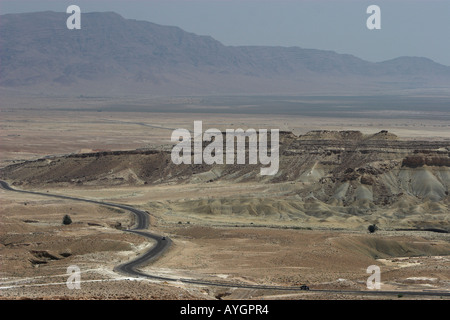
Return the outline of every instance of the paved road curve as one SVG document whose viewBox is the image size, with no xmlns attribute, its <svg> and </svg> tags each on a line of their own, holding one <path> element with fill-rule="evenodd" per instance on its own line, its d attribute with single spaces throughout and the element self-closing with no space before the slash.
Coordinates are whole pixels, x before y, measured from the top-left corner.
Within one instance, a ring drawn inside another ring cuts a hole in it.
<svg viewBox="0 0 450 320">
<path fill-rule="evenodd" d="M 287 291 L 303 291 L 300 286 L 278 286 L 256 285 L 241 283 L 236 283 L 177 278 L 172 278 L 153 275 L 142 272 L 137 269 L 140 265 L 153 261 L 162 255 L 171 246 L 171 241 L 169 237 L 164 237 L 146 231 L 149 226 L 149 216 L 147 212 L 125 205 L 79 198 L 61 195 L 13 189 L 4 181 L 0 181 L 0 186 L 4 189 L 10 191 L 38 195 L 76 201 L 92 203 L 119 208 L 132 212 L 136 217 L 136 222 L 134 228 L 125 231 L 143 236 L 156 242 L 149 250 L 131 261 L 127 262 L 115 267 L 115 271 L 134 277 L 142 277 L 161 281 L 174 282 L 180 282 L 188 284 L 207 286 L 215 286 L 235 288 Z M 383 291 L 379 290 L 367 291 L 333 290 L 324 290 L 312 289 L 311 292 L 317 292 L 343 294 L 370 295 L 382 295 L 389 296 L 401 294 L 404 296 L 450 296 L 450 292 L 426 291 L 406 291 L 402 292 L 398 291 Z"/>
<path fill-rule="evenodd" d="M 133 213 L 136 217 L 136 221 L 134 227 L 126 231 L 140 235 L 153 240 L 157 243 L 146 252 L 135 259 L 126 263 L 120 265 L 115 268 L 116 271 L 132 276 L 140 276 L 153 277 L 136 270 L 138 266 L 157 258 L 167 250 L 170 246 L 171 242 L 170 238 L 165 237 L 164 241 L 162 236 L 145 231 L 149 226 L 149 217 L 148 213 L 130 206 L 108 202 L 105 202 L 79 198 L 68 196 L 31 191 L 20 190 L 11 188 L 8 183 L 0 180 L 0 186 L 4 189 L 10 191 L 37 195 L 75 201 L 79 201 L 103 205 L 122 209 Z"/>
</svg>

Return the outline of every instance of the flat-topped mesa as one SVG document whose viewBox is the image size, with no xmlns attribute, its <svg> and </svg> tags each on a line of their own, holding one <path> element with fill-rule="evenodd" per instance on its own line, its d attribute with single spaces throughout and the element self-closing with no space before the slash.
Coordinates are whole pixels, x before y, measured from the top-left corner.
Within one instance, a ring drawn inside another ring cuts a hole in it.
<svg viewBox="0 0 450 320">
<path fill-rule="evenodd" d="M 309 132 L 304 135 L 299 136 L 298 139 L 303 140 L 347 140 L 360 141 L 369 139 L 374 140 L 397 140 L 397 136 L 385 130 L 379 132 L 374 134 L 363 134 L 362 132 L 354 130 L 335 131 L 323 130 L 315 130 Z"/>
<path fill-rule="evenodd" d="M 377 140 L 398 140 L 398 136 L 392 133 L 390 133 L 386 130 L 381 130 L 381 131 L 372 135 L 368 135 L 366 139 Z"/>
<path fill-rule="evenodd" d="M 290 142 L 298 138 L 292 131 L 278 130 L 279 144 L 282 145 Z M 247 149 L 249 141 L 248 139 L 252 132 L 253 131 L 248 131 L 248 129 L 233 129 L 233 132 L 228 133 L 236 139 L 239 137 L 245 137 L 245 145 Z M 268 139 L 269 145 L 271 140 L 272 129 L 263 129 L 266 130 L 264 134 L 270 139 Z M 213 136 L 210 141 L 202 141 L 202 147 L 205 147 L 211 143 L 211 141 L 215 141 L 215 137 Z M 225 143 L 228 131 L 220 130 L 221 135 L 222 133 L 222 138 Z M 261 129 L 254 129 L 254 131 L 259 136 Z M 194 142 L 194 138 L 191 142 L 193 148 Z"/>
<path fill-rule="evenodd" d="M 295 138 L 297 137 L 292 131 L 280 130 L 279 131 L 279 136 L 282 137 L 290 137 Z M 248 129 L 241 129 L 245 132 L 242 132 L 242 135 L 245 135 L 249 133 L 246 133 Z M 227 133 L 226 131 L 221 130 L 222 135 L 225 137 Z M 264 129 L 267 130 L 267 134 L 270 134 L 272 129 Z M 237 132 L 237 130 L 238 129 L 233 129 L 236 130 L 236 133 L 235 131 L 234 135 L 238 135 L 241 133 Z M 255 129 L 255 132 L 260 133 L 258 132 L 262 129 Z"/>
</svg>

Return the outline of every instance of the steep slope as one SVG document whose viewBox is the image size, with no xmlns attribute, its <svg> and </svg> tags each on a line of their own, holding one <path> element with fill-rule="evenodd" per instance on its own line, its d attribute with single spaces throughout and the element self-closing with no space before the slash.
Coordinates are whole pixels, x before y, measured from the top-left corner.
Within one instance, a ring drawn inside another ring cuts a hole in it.
<svg viewBox="0 0 450 320">
<path fill-rule="evenodd" d="M 261 165 L 212 165 L 200 164 L 196 165 L 174 164 L 168 151 L 148 150 L 101 152 L 53 157 L 11 165 L 0 170 L 0 178 L 8 180 L 12 186 L 25 189 L 46 187 L 67 188 L 109 188 L 117 186 L 152 186 L 164 188 L 175 184 L 182 188 L 185 184 L 206 190 L 189 198 L 156 205 L 185 217 L 202 215 L 226 218 L 231 215 L 242 219 L 262 219 L 266 221 L 286 221 L 330 225 L 361 226 L 371 221 L 390 228 L 431 228 L 450 231 L 448 218 L 450 210 L 450 141 L 402 141 L 386 131 L 371 135 L 364 135 L 356 131 L 315 131 L 298 137 L 288 132 L 281 132 L 279 172 L 273 176 L 260 176 Z M 237 192 L 226 195 L 220 193 L 220 188 L 224 187 L 249 188 L 249 192 Z M 252 192 L 256 186 L 262 190 Z M 216 191 L 209 195 L 209 188 Z"/>
<path fill-rule="evenodd" d="M 396 136 L 385 131 L 372 135 L 364 135 L 357 131 L 314 131 L 298 137 L 288 132 L 281 132 L 279 170 L 274 176 L 262 176 L 260 172 L 261 164 L 247 165 L 230 164 L 214 165 L 200 164 L 196 165 L 174 164 L 169 151 L 147 150 L 100 152 L 53 157 L 11 165 L 0 170 L 0 178 L 12 180 L 14 185 L 33 185 L 52 184 L 59 185 L 131 185 L 154 184 L 170 182 L 183 183 L 205 183 L 214 181 L 235 182 L 257 181 L 267 183 L 300 182 L 304 187 L 300 195 L 331 203 L 349 203 L 366 200 L 378 204 L 389 204 L 405 195 L 420 199 L 428 199 L 432 201 L 440 201 L 447 197 L 450 184 L 450 143 L 445 141 L 428 142 L 396 140 Z"/>
</svg>

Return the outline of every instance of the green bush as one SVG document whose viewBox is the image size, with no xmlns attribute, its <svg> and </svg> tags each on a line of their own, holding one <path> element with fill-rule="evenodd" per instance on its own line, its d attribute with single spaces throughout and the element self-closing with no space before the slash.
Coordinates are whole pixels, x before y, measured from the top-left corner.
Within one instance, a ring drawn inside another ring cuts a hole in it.
<svg viewBox="0 0 450 320">
<path fill-rule="evenodd" d="M 72 221 L 69 215 L 66 214 L 63 218 L 62 224 L 63 223 L 64 225 L 68 225 L 72 223 Z"/>
</svg>

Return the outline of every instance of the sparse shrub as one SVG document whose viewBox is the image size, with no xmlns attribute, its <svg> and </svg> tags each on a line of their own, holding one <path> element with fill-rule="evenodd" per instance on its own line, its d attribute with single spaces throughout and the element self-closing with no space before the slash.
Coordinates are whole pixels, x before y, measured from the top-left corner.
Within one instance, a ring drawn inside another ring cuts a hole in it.
<svg viewBox="0 0 450 320">
<path fill-rule="evenodd" d="M 120 222 L 116 222 L 111 225 L 111 226 L 115 228 L 115 229 L 122 230 L 124 229 L 121 223 Z"/>
<path fill-rule="evenodd" d="M 69 215 L 66 214 L 63 218 L 63 221 L 61 222 L 65 225 L 68 225 L 72 223 L 72 220 Z"/>
<path fill-rule="evenodd" d="M 373 225 L 369 225 L 368 230 L 370 233 L 374 233 L 377 229 L 378 231 L 378 228 L 374 223 Z"/>
</svg>

